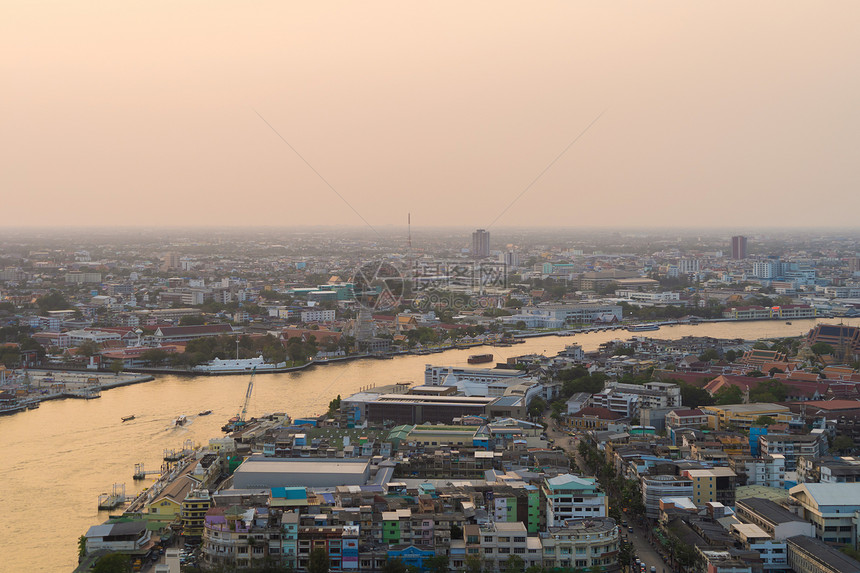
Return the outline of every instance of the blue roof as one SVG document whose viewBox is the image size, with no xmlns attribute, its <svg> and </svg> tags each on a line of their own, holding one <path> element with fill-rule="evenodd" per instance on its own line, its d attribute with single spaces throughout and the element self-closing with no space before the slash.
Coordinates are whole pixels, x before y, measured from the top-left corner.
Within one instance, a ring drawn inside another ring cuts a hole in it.
<svg viewBox="0 0 860 573">
<path fill-rule="evenodd" d="M 305 487 L 277 487 L 271 489 L 271 494 L 273 498 L 282 498 L 296 500 L 307 499 L 307 493 Z"/>
</svg>

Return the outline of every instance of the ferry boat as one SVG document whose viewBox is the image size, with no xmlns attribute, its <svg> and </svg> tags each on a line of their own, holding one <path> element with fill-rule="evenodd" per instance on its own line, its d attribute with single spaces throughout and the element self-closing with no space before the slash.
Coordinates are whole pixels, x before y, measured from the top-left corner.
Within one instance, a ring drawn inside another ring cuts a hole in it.
<svg viewBox="0 0 860 573">
<path fill-rule="evenodd" d="M 467 360 L 469 364 L 477 364 L 489 362 L 493 361 L 493 354 L 481 354 L 479 355 L 473 355 L 469 356 Z"/>
<path fill-rule="evenodd" d="M 187 422 L 188 421 L 186 416 L 184 415 L 180 415 L 179 417 L 174 420 L 174 426 L 184 426 Z"/>
<path fill-rule="evenodd" d="M 286 367 L 286 362 L 277 363 L 277 364 L 266 363 L 261 355 L 257 357 L 246 359 L 224 359 L 216 358 L 207 363 L 193 367 L 191 371 L 212 374 L 236 374 L 249 373 L 255 370 L 260 372 L 267 371 L 276 371 Z"/>
<path fill-rule="evenodd" d="M 198 416 L 204 416 L 209 415 L 213 412 L 210 410 L 205 410 L 198 413 Z"/>
<path fill-rule="evenodd" d="M 122 422 L 125 422 L 130 421 L 135 419 L 135 415 L 131 415 L 129 416 L 125 416 L 121 418 Z"/>
<path fill-rule="evenodd" d="M 659 325 L 655 324 L 640 324 L 628 326 L 627 330 L 631 332 L 653 331 L 660 329 Z"/>
</svg>

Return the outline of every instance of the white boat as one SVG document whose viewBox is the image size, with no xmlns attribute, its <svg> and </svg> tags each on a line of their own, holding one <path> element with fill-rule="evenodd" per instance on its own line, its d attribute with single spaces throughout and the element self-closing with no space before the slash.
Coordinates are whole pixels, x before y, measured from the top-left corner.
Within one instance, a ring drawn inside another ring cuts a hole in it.
<svg viewBox="0 0 860 573">
<path fill-rule="evenodd" d="M 174 420 L 174 426 L 183 426 L 187 423 L 188 419 L 185 415 L 180 415 L 179 417 Z"/>
<path fill-rule="evenodd" d="M 257 371 L 277 370 L 286 367 L 286 362 L 276 364 L 266 363 L 261 355 L 257 357 L 246 359 L 224 359 L 216 358 L 207 363 L 196 366 L 191 369 L 195 372 L 227 374 L 228 373 L 249 373 L 256 368 Z"/>
</svg>

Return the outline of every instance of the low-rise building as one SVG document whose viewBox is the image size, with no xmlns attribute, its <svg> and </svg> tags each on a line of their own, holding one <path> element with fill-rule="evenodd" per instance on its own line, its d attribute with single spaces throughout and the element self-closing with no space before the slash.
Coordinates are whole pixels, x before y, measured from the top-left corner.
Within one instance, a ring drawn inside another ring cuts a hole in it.
<svg viewBox="0 0 860 573">
<path fill-rule="evenodd" d="M 804 483 L 791 488 L 789 492 L 791 496 L 801 507 L 800 516 L 815 525 L 815 537 L 829 544 L 837 546 L 849 545 L 857 547 L 857 523 L 860 510 L 860 483 L 834 483 L 826 484 Z"/>
<path fill-rule="evenodd" d="M 815 538 L 806 536 L 798 536 L 787 539 L 788 562 L 791 568 L 795 573 L 857 573 L 860 569 L 860 562 L 831 547 Z"/>
<path fill-rule="evenodd" d="M 739 499 L 736 504 L 736 516 L 745 523 L 757 525 L 771 537 L 777 540 L 782 540 L 799 535 L 805 535 L 814 536 L 815 529 L 812 523 L 803 519 L 772 500 L 754 497 L 750 498 Z"/>
</svg>

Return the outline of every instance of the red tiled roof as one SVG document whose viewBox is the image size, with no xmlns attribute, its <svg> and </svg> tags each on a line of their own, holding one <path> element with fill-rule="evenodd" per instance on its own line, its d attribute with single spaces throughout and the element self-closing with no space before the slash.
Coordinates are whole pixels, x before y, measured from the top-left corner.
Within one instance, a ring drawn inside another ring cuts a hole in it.
<svg viewBox="0 0 860 573">
<path fill-rule="evenodd" d="M 578 418 L 589 417 L 604 420 L 615 420 L 620 419 L 624 417 L 617 413 L 613 412 L 606 408 L 600 407 L 585 407 L 571 417 Z"/>
</svg>

